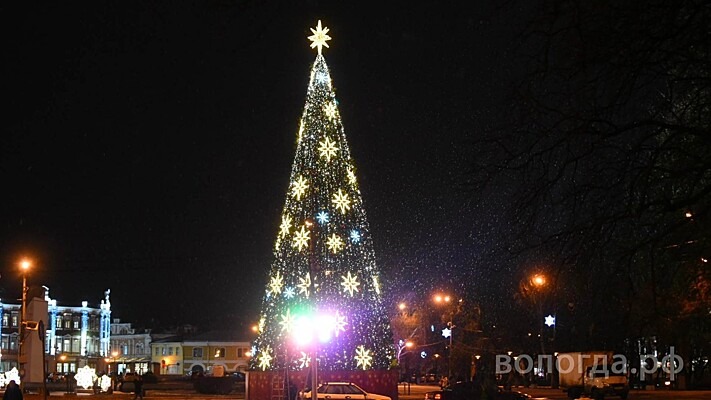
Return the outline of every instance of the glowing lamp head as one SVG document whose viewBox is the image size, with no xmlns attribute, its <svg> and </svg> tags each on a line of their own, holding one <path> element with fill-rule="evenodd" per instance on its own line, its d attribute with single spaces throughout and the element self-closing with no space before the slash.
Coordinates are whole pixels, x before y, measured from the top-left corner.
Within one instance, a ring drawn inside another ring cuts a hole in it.
<svg viewBox="0 0 711 400">
<path fill-rule="evenodd" d="M 532 279 L 532 283 L 536 286 L 540 287 L 546 284 L 546 277 L 540 274 L 536 274 Z"/>
<path fill-rule="evenodd" d="M 22 259 L 19 264 L 21 269 L 24 271 L 25 271 L 29 270 L 32 266 L 32 262 L 28 259 Z"/>
<path fill-rule="evenodd" d="M 119 352 L 118 354 L 118 351 L 112 351 L 111 355 L 113 356 L 111 357 L 115 357 L 114 358 L 118 356 Z"/>
<path fill-rule="evenodd" d="M 414 343 L 409 341 L 405 343 L 405 347 L 410 348 L 412 348 L 414 345 Z"/>
<path fill-rule="evenodd" d="M 304 345 L 308 345 L 313 339 L 313 327 L 311 321 L 311 319 L 306 316 L 300 316 L 295 319 L 294 324 L 292 330 L 292 336 L 297 345 L 303 346 Z"/>
<path fill-rule="evenodd" d="M 407 307 L 405 303 L 403 302 L 404 303 L 400 303 L 398 306 L 398 307 L 401 311 L 403 310 Z"/>
</svg>

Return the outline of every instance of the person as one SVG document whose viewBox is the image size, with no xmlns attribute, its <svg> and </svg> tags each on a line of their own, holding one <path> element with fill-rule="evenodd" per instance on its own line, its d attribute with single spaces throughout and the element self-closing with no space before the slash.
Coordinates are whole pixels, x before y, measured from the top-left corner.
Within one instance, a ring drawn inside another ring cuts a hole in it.
<svg viewBox="0 0 711 400">
<path fill-rule="evenodd" d="M 19 386 L 14 380 L 10 380 L 6 388 L 3 396 L 3 400 L 22 400 L 23 396 L 22 392 Z"/>
<path fill-rule="evenodd" d="M 143 394 L 144 396 L 143 389 L 143 380 L 141 374 L 137 375 L 134 381 L 135 394 L 134 399 L 135 400 L 139 398 L 143 400 Z"/>
</svg>

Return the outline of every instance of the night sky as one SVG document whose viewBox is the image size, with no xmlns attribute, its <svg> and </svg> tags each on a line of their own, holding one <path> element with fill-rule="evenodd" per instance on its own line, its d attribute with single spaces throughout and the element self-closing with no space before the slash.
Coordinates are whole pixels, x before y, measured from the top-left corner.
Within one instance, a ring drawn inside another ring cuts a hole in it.
<svg viewBox="0 0 711 400">
<path fill-rule="evenodd" d="M 495 8 L 488 2 L 459 1 L 440 7 L 431 2 L 280 2 L 274 1 L 120 2 L 0 5 L 3 30 L 3 126 L 0 144 L 0 247 L 2 300 L 11 302 L 20 295 L 21 280 L 15 264 L 25 254 L 38 264 L 29 276 L 29 283 L 46 285 L 61 304 L 78 305 L 82 299 L 95 306 L 110 287 L 114 317 L 148 326 L 193 323 L 206 327 L 246 324 L 255 319 L 262 296 L 294 155 L 297 130 L 305 99 L 309 71 L 315 55 L 306 37 L 320 18 L 333 38 L 324 54 L 329 65 L 376 246 L 376 256 L 393 289 L 414 278 L 421 287 L 444 287 L 462 276 L 471 277 L 472 261 L 487 243 L 477 232 L 496 221 L 496 211 L 472 208 L 464 185 L 474 138 L 495 116 L 516 68 L 513 55 L 520 9 Z"/>
</svg>

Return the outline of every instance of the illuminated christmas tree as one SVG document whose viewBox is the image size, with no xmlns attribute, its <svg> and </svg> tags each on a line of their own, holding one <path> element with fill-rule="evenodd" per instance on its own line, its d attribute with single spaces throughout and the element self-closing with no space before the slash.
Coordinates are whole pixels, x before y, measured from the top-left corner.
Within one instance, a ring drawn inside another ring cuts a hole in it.
<svg viewBox="0 0 711 400">
<path fill-rule="evenodd" d="M 253 367 L 262 370 L 306 368 L 311 360 L 310 355 L 316 348 L 320 368 L 330 370 L 384 369 L 389 367 L 393 354 L 391 330 L 381 294 L 382 289 L 367 220 L 356 178 L 356 170 L 349 151 L 329 71 L 321 51 L 330 39 L 320 20 L 311 37 L 311 47 L 319 50 L 311 70 L 305 105 L 297 136 L 297 147 L 288 190 L 274 249 L 274 255 L 258 327 L 258 335 L 253 348 Z"/>
</svg>

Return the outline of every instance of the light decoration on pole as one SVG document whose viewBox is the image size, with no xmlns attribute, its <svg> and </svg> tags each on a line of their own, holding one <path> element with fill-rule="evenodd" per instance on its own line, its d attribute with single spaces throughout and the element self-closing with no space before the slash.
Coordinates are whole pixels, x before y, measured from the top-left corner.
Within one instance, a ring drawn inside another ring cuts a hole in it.
<svg viewBox="0 0 711 400">
<path fill-rule="evenodd" d="M 108 392 L 112 385 L 112 381 L 111 377 L 107 375 L 103 375 L 100 379 L 99 385 L 101 389 L 102 392 Z"/>
<path fill-rule="evenodd" d="M 452 330 L 447 327 L 442 330 L 442 336 L 445 338 L 450 338 L 452 335 Z"/>
<path fill-rule="evenodd" d="M 544 318 L 546 326 L 550 327 L 554 326 L 556 323 L 556 318 L 554 317 L 555 316 L 549 315 Z"/>
<path fill-rule="evenodd" d="M 12 380 L 13 380 L 19 385 L 21 382 L 20 376 L 19 372 L 15 366 L 11 370 L 7 371 L 4 373 L 0 373 L 0 388 L 4 387 Z"/>
<path fill-rule="evenodd" d="M 330 370 L 387 369 L 395 356 L 387 310 L 382 299 L 380 273 L 375 257 L 374 246 L 355 172 L 356 168 L 349 149 L 328 67 L 321 52 L 331 38 L 328 29 L 320 23 L 312 30 L 311 47 L 319 50 L 311 69 L 305 104 L 296 137 L 296 150 L 282 210 L 261 310 L 265 322 L 254 343 L 259 352 L 252 355 L 251 367 L 265 370 L 298 369 L 306 366 L 298 357 L 305 341 L 319 339 L 313 342 L 319 353 L 311 356 L 312 366 L 318 363 L 318 369 Z M 310 335 L 301 332 L 300 324 L 314 323 L 301 318 L 305 309 L 322 313 L 325 319 L 315 324 L 320 327 Z"/>
<path fill-rule="evenodd" d="M 77 383 L 77 386 L 83 387 L 84 389 L 88 389 L 92 387 L 97 377 L 95 373 L 95 369 L 90 367 L 88 365 L 78 369 L 76 375 L 74 377 Z"/>
</svg>

